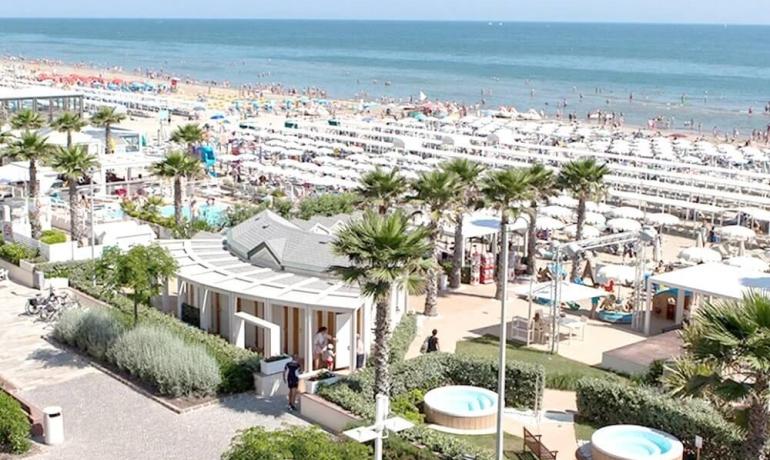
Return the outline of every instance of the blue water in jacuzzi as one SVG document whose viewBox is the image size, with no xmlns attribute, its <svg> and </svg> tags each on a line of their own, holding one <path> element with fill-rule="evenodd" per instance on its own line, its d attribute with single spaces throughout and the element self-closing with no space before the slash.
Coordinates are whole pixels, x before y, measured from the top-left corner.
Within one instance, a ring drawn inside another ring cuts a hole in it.
<svg viewBox="0 0 770 460">
<path fill-rule="evenodd" d="M 496 403 L 492 397 L 485 393 L 473 391 L 473 389 L 459 388 L 448 388 L 440 393 L 440 404 L 439 409 L 448 412 L 461 413 L 465 412 L 470 413 L 486 410 L 494 406 Z"/>
<path fill-rule="evenodd" d="M 654 432 L 635 430 L 631 428 L 627 430 L 620 431 L 613 433 L 612 438 L 605 441 L 610 445 L 604 446 L 614 454 L 629 458 L 637 458 L 656 457 L 666 453 L 672 449 L 673 445 L 671 441 Z"/>
</svg>

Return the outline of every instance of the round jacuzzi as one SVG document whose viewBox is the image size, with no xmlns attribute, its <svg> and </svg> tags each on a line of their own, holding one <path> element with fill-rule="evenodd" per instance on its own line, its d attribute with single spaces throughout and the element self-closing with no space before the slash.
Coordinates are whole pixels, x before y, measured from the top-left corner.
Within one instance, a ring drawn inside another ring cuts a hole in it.
<svg viewBox="0 0 770 460">
<path fill-rule="evenodd" d="M 613 425 L 598 430 L 592 435 L 591 444 L 592 456 L 593 460 L 681 460 L 683 456 L 683 446 L 681 442 L 669 434 L 650 428 L 633 425 Z"/>
<path fill-rule="evenodd" d="M 433 389 L 424 396 L 424 410 L 428 422 L 450 428 L 464 430 L 486 430 L 495 426 L 498 397 L 496 393 L 482 388 L 469 386 L 450 386 Z"/>
</svg>

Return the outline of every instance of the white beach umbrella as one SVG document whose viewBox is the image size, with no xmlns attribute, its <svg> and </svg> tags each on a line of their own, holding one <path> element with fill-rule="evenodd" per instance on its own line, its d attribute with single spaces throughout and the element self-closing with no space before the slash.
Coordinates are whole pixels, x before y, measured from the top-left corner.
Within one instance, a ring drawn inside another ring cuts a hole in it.
<svg viewBox="0 0 770 460">
<path fill-rule="evenodd" d="M 586 201 L 586 207 L 587 211 L 595 212 L 604 214 L 608 213 L 614 209 L 614 207 L 605 203 L 598 203 L 590 201 Z"/>
<path fill-rule="evenodd" d="M 595 227 L 588 225 L 584 225 L 582 237 L 585 238 L 593 238 L 597 237 L 601 234 L 600 230 Z M 577 225 L 573 224 L 567 226 L 562 230 L 565 234 L 567 236 L 574 239 L 577 235 Z"/>
<path fill-rule="evenodd" d="M 537 230 L 558 230 L 566 226 L 562 222 L 556 219 L 546 216 L 539 215 L 537 218 L 536 227 Z"/>
<path fill-rule="evenodd" d="M 549 199 L 549 204 L 556 205 L 570 208 L 574 208 L 578 205 L 578 200 L 566 195 L 562 195 L 554 197 Z"/>
<path fill-rule="evenodd" d="M 678 255 L 678 258 L 684 261 L 694 263 L 720 262 L 722 258 L 719 252 L 712 249 L 701 247 L 691 247 L 682 250 Z"/>
<path fill-rule="evenodd" d="M 621 232 L 627 232 L 636 231 L 640 230 L 642 226 L 638 221 L 630 219 L 624 218 L 614 218 L 607 221 L 607 227 L 613 230 Z"/>
<path fill-rule="evenodd" d="M 638 209 L 630 207 L 625 206 L 623 207 L 619 207 L 612 210 L 608 213 L 611 217 L 628 219 L 642 219 L 644 216 L 644 212 Z"/>
<path fill-rule="evenodd" d="M 662 226 L 675 225 L 679 223 L 680 219 L 673 215 L 665 213 L 656 213 L 652 214 L 646 214 L 645 221 L 649 224 L 657 226 Z"/>
<path fill-rule="evenodd" d="M 567 220 L 572 219 L 574 215 L 574 210 L 570 209 L 560 206 L 554 205 L 550 205 L 552 206 L 547 206 L 540 209 L 540 214 L 551 217 L 563 220 Z"/>
<path fill-rule="evenodd" d="M 597 270 L 596 277 L 596 281 L 601 284 L 605 284 L 611 280 L 614 280 L 621 284 L 633 284 L 636 278 L 636 266 L 618 265 L 611 264 L 609 265 L 604 265 Z"/>
<path fill-rule="evenodd" d="M 586 212 L 585 217 L 585 223 L 596 226 L 603 227 L 605 226 L 607 220 L 602 214 L 594 212 Z"/>
<path fill-rule="evenodd" d="M 764 272 L 770 269 L 770 264 L 758 258 L 749 256 L 739 256 L 735 257 L 731 257 L 724 262 L 729 265 L 746 269 L 751 270 Z"/>
<path fill-rule="evenodd" d="M 726 226 L 715 229 L 715 233 L 723 239 L 730 241 L 745 241 L 754 239 L 756 235 L 754 231 L 745 227 L 737 225 L 729 225 L 731 226 Z"/>
</svg>

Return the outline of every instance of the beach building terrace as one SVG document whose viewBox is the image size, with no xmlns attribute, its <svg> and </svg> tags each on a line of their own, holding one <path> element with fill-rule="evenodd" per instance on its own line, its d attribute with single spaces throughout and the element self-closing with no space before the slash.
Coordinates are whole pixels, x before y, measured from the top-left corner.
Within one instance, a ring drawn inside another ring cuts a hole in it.
<svg viewBox="0 0 770 460">
<path fill-rule="evenodd" d="M 7 119 L 15 113 L 25 109 L 29 109 L 46 115 L 49 122 L 53 120 L 59 113 L 66 112 L 83 113 L 84 105 L 84 99 L 82 94 L 77 92 L 41 86 L 21 88 L 16 88 L 0 86 L 0 119 Z"/>
</svg>

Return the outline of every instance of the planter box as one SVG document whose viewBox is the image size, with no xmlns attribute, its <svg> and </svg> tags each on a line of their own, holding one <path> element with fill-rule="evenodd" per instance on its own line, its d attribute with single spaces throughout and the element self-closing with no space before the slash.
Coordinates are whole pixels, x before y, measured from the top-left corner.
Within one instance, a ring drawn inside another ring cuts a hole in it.
<svg viewBox="0 0 770 460">
<path fill-rule="evenodd" d="M 265 375 L 261 373 L 254 373 L 255 392 L 258 396 L 267 397 L 279 396 L 288 394 L 288 386 L 283 382 L 282 375 L 279 374 Z"/>
<path fill-rule="evenodd" d="M 325 429 L 334 433 L 340 433 L 346 429 L 352 423 L 361 422 L 360 418 L 346 411 L 338 406 L 315 395 L 300 394 L 300 413 L 302 417 L 314 423 L 319 425 Z"/>
<path fill-rule="evenodd" d="M 287 363 L 291 362 L 291 358 L 288 357 L 283 359 L 275 361 L 268 362 L 264 360 L 260 360 L 260 372 L 265 375 L 279 374 L 283 372 Z"/>
<path fill-rule="evenodd" d="M 303 378 L 305 385 L 305 393 L 310 394 L 316 394 L 317 390 L 320 386 L 334 383 L 338 381 L 340 377 L 335 374 L 333 377 L 322 380 L 312 381 L 308 379 L 313 375 L 309 375 L 307 379 Z"/>
</svg>

